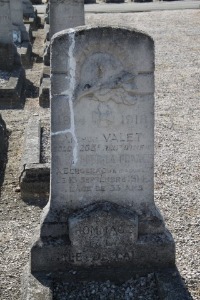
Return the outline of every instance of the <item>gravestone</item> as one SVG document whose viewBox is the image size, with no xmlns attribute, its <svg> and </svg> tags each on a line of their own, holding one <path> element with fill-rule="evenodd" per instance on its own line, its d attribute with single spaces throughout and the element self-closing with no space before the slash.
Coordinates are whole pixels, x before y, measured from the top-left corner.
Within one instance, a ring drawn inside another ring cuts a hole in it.
<svg viewBox="0 0 200 300">
<path fill-rule="evenodd" d="M 18 50 L 18 52 L 21 56 L 22 63 L 25 68 L 26 68 L 30 67 L 31 63 L 31 59 L 32 47 L 30 42 L 30 38 L 31 34 L 30 25 L 28 24 L 25 26 L 23 22 L 23 9 L 22 0 L 16 0 L 10 2 L 11 12 L 11 18 L 13 26 L 13 38 Z"/>
<path fill-rule="evenodd" d="M 25 18 L 35 18 L 35 11 L 33 6 L 30 0 L 22 0 L 23 10 L 23 14 Z"/>
<path fill-rule="evenodd" d="M 156 269 L 174 266 L 175 254 L 173 238 L 165 227 L 164 222 L 154 202 L 154 42 L 148 35 L 128 28 L 83 26 L 63 31 L 55 35 L 52 39 L 51 76 L 51 175 L 50 200 L 43 213 L 39 240 L 33 246 L 31 252 L 31 272 L 66 272 L 68 277 L 79 278 L 100 278 L 127 277 L 134 273 L 154 272 Z"/>
<path fill-rule="evenodd" d="M 60 31 L 68 28 L 72 28 L 84 24 L 84 0 L 51 0 L 50 3 L 50 38 L 56 33 Z"/>
<path fill-rule="evenodd" d="M 84 14 L 84 0 L 51 0 L 49 4 L 49 10 L 50 26 L 45 26 L 48 28 L 50 27 L 50 31 L 47 35 L 50 40 L 52 35 L 62 30 L 75 27 L 81 25 L 85 25 Z M 40 89 L 39 96 L 39 101 L 41 106 L 45 107 L 49 107 L 49 98 L 50 80 L 48 75 L 46 76 L 48 68 L 44 67 L 42 76 Z M 44 62 L 45 66 L 50 66 L 50 53 L 49 42 L 47 41 L 45 50 L 44 55 Z"/>
<path fill-rule="evenodd" d="M 21 101 L 21 97 L 23 89 L 25 77 L 25 73 L 21 65 L 21 61 L 16 48 L 13 42 L 12 28 L 10 8 L 10 4 L 9 0 L 0 0 L 0 61 L 0 106 L 4 107 L 8 104 L 8 107 L 13 106 Z"/>
</svg>

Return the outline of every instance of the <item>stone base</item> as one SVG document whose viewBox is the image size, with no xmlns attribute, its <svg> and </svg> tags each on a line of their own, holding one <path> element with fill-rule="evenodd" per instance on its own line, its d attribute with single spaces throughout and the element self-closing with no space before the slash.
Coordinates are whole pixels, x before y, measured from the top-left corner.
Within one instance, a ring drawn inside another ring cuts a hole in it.
<svg viewBox="0 0 200 300">
<path fill-rule="evenodd" d="M 52 238 L 37 241 L 31 251 L 31 268 L 32 272 L 42 272 L 46 273 L 51 272 L 65 272 L 70 271 L 69 276 L 74 272 L 73 278 L 79 279 L 86 277 L 91 280 L 116 280 L 119 275 L 125 280 L 136 274 L 143 274 L 166 268 L 173 267 L 175 264 L 175 250 L 174 241 L 168 231 L 162 234 L 141 236 L 133 246 L 132 244 L 132 252 L 130 249 L 119 252 L 107 249 L 96 248 L 90 249 L 86 252 L 83 252 L 73 249 L 68 239 L 62 238 L 56 240 Z"/>
<path fill-rule="evenodd" d="M 30 202 L 43 207 L 46 203 L 48 199 L 49 194 L 50 174 L 50 165 L 47 163 L 40 163 L 41 147 L 41 127 L 40 120 L 38 116 L 32 116 L 29 120 L 26 128 L 25 135 L 22 159 L 21 163 L 20 178 L 20 185 L 21 195 L 23 200 L 30 203 Z"/>
<path fill-rule="evenodd" d="M 17 48 L 17 50 L 19 54 L 21 57 L 22 64 L 25 69 L 28 69 L 32 67 L 32 62 L 31 58 L 32 52 L 32 44 L 31 46 L 30 42 L 22 42 L 20 46 L 20 47 Z"/>
<path fill-rule="evenodd" d="M 39 163 L 37 164 L 27 164 L 25 165 L 20 177 L 20 184 L 21 196 L 23 200 L 24 201 L 30 203 L 30 202 L 42 207 L 47 203 L 49 197 L 50 175 L 50 165 L 48 164 L 43 164 Z"/>
<path fill-rule="evenodd" d="M 6 73 L 9 78 L 9 79 L 0 84 L 0 108 L 22 108 L 24 105 L 25 96 L 24 98 L 25 77 L 25 73 L 24 69 L 21 67 L 13 71 L 9 72 L 4 72 L 4 74 Z"/>
</svg>

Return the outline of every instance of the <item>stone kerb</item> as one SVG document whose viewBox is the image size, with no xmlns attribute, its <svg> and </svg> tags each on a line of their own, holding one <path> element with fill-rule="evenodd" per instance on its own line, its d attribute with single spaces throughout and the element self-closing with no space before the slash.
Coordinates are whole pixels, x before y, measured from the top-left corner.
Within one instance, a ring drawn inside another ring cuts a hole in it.
<svg viewBox="0 0 200 300">
<path fill-rule="evenodd" d="M 149 271 L 174 265 L 175 253 L 173 239 L 165 227 L 163 220 L 154 202 L 154 187 L 153 183 L 154 173 L 154 41 L 147 35 L 132 29 L 113 27 L 96 27 L 85 26 L 63 31 L 55 35 L 52 39 L 51 74 L 51 194 L 49 202 L 44 211 L 41 227 L 40 239 L 32 246 L 31 257 L 31 272 L 49 272 L 66 271 L 75 267 L 77 276 L 82 268 L 122 268 L 126 267 L 127 272 Z M 101 273 L 105 276 L 109 276 L 106 271 Z"/>
</svg>

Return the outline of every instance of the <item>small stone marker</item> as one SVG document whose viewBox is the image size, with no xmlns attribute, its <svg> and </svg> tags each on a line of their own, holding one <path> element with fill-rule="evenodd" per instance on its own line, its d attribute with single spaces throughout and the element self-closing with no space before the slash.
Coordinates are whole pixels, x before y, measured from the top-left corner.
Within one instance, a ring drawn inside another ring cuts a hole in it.
<svg viewBox="0 0 200 300">
<path fill-rule="evenodd" d="M 174 242 L 170 234 L 165 228 L 163 220 L 154 203 L 154 76 L 154 42 L 148 35 L 131 29 L 114 27 L 96 27 L 85 26 L 59 32 L 52 39 L 51 78 L 51 196 L 43 217 L 40 240 L 32 247 L 31 260 L 31 272 L 51 272 L 75 270 L 76 277 L 80 276 L 83 268 L 89 277 L 90 270 L 102 270 L 94 274 L 106 277 L 118 275 L 114 270 L 123 271 L 127 276 L 136 272 L 153 271 L 157 268 L 174 266 Z"/>
</svg>

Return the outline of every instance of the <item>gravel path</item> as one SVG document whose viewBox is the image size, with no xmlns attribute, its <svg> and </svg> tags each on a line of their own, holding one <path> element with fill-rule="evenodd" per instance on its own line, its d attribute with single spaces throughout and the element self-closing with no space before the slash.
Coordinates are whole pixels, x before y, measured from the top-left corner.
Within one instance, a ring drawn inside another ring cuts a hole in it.
<svg viewBox="0 0 200 300">
<path fill-rule="evenodd" d="M 200 197 L 199 172 L 200 121 L 199 123 L 200 108 L 200 10 L 186 10 L 184 11 L 170 11 L 128 14 L 104 14 L 86 15 L 86 22 L 94 24 L 121 24 L 131 26 L 149 33 L 155 39 L 156 69 L 155 137 L 155 200 L 165 218 L 167 226 L 173 235 L 176 243 L 177 266 L 194 300 L 200 299 L 200 212 L 199 201 Z M 4 110 L 0 111 L 10 133 L 9 141 L 8 158 L 4 181 L 1 191 L 0 207 L 1 213 L 0 233 L 1 245 L 0 255 L 1 273 L 1 290 L 0 300 L 20 299 L 20 277 L 24 267 L 28 260 L 31 239 L 39 222 L 40 208 L 26 205 L 20 198 L 20 194 L 14 191 L 18 184 L 19 166 L 23 145 L 24 129 L 29 117 L 33 113 L 37 113 L 41 116 L 42 124 L 47 124 L 49 117 L 49 110 L 39 108 L 37 89 L 39 85 L 39 79 L 42 68 L 40 61 L 36 56 L 33 68 L 27 72 L 31 92 L 28 96 L 24 110 Z M 43 31 L 39 30 L 34 45 L 34 50 L 41 58 L 43 43 Z M 121 299 L 127 299 L 123 295 Z M 140 299 L 149 299 L 144 297 Z"/>
</svg>

